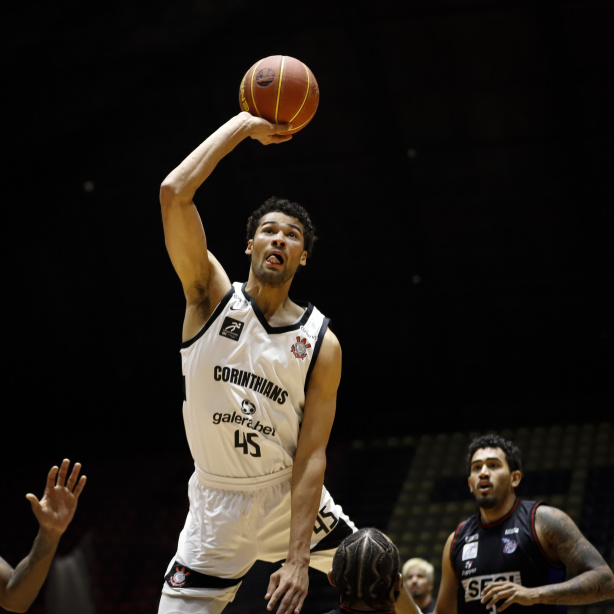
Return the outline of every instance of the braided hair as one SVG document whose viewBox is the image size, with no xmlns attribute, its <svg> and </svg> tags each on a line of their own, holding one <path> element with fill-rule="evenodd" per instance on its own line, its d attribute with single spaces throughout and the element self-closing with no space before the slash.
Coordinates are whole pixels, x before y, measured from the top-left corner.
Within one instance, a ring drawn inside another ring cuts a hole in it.
<svg viewBox="0 0 614 614">
<path fill-rule="evenodd" d="M 391 606 L 394 602 L 392 595 L 399 572 L 400 560 L 398 549 L 382 532 L 375 528 L 363 528 L 345 538 L 335 553 L 332 565 L 332 577 L 339 594 L 339 603 L 349 607 L 359 600 L 373 609 Z"/>
</svg>

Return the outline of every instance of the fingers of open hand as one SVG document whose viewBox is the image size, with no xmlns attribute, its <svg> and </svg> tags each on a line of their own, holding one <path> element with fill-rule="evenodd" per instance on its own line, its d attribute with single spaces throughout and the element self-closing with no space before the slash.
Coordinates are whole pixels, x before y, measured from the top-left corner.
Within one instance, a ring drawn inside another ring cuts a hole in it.
<svg viewBox="0 0 614 614">
<path fill-rule="evenodd" d="M 58 476 L 59 470 L 58 466 L 53 466 L 50 470 L 47 477 L 46 488 L 47 489 L 53 489 L 56 484 L 56 480 Z"/>
<path fill-rule="evenodd" d="M 280 604 L 278 608 L 278 614 L 298 614 L 301 609 L 303 600 L 298 593 L 291 594 L 286 593 Z"/>
<path fill-rule="evenodd" d="M 279 599 L 282 598 L 277 609 L 278 614 L 298 614 L 301 610 L 304 599 L 304 594 L 295 587 L 289 587 L 284 591 L 281 587 L 277 587 L 267 605 L 267 610 L 271 611 Z"/>
<path fill-rule="evenodd" d="M 298 614 L 302 607 L 307 593 L 308 581 L 299 574 L 291 574 L 288 567 L 283 567 L 271 575 L 265 599 L 269 599 L 267 606 L 267 611 L 272 611 L 277 603 L 279 602 L 277 609 L 278 614 Z"/>
<path fill-rule="evenodd" d="M 59 469 L 57 481 L 57 485 L 65 485 L 66 481 L 66 476 L 67 476 L 70 463 L 69 459 L 64 458 L 62 462 Z"/>
<path fill-rule="evenodd" d="M 73 495 L 77 498 L 78 498 L 82 491 L 86 483 L 87 478 L 84 474 L 79 480 L 77 483 L 76 487 L 74 488 Z"/>
<path fill-rule="evenodd" d="M 32 508 L 35 513 L 39 510 L 41 506 L 40 502 L 37 497 L 33 494 L 29 493 L 25 495 L 29 502 L 30 501 Z"/>
<path fill-rule="evenodd" d="M 49 488 L 58 487 L 61 489 L 66 489 L 77 498 L 85 486 L 86 477 L 82 476 L 79 480 L 79 474 L 82 466 L 78 462 L 74 464 L 72 471 L 68 474 L 70 463 L 70 459 L 64 459 L 59 468 L 55 465 L 49 472 L 47 485 Z"/>
<path fill-rule="evenodd" d="M 271 611 L 274 607 L 279 599 L 283 596 L 284 592 L 284 588 L 281 588 L 279 580 L 275 574 L 273 574 L 270 579 L 269 584 L 265 598 L 269 600 L 267 604 L 267 610 Z"/>
<path fill-rule="evenodd" d="M 498 612 L 505 610 L 510 605 L 516 601 L 516 596 L 518 593 L 518 585 L 511 583 L 493 583 L 484 589 L 482 597 L 482 603 L 486 603 L 488 608 L 495 606 Z"/>
<path fill-rule="evenodd" d="M 268 134 L 261 136 L 255 137 L 261 144 L 266 145 L 283 143 L 292 139 L 292 134 L 283 135 L 281 134 Z"/>
<path fill-rule="evenodd" d="M 78 481 L 79 475 L 81 468 L 81 464 L 77 462 L 74 465 L 71 473 L 68 479 L 67 483 L 67 487 L 70 491 L 74 491 L 74 494 L 78 496 L 78 493 L 76 492 L 75 485 L 79 485 L 81 481 Z"/>
</svg>

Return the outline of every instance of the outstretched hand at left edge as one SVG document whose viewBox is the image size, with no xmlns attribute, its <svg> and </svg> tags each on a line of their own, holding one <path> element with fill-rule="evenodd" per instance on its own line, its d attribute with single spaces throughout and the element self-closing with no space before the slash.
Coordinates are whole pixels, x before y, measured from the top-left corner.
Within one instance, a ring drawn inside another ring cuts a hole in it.
<svg viewBox="0 0 614 614">
<path fill-rule="evenodd" d="M 68 472 L 70 464 L 69 459 L 64 459 L 59 468 L 55 466 L 49 471 L 43 496 L 40 501 L 34 494 L 29 493 L 25 496 L 30 502 L 34 513 L 41 528 L 49 531 L 56 532 L 61 535 L 65 532 L 75 513 L 79 497 L 85 485 L 87 477 L 84 475 L 79 478 L 81 463 L 75 463 L 69 476 Z"/>
<path fill-rule="evenodd" d="M 309 581 L 308 570 L 308 566 L 290 563 L 286 561 L 281 568 L 271 575 L 265 599 L 269 599 L 267 606 L 267 611 L 272 611 L 276 603 L 281 599 L 277 610 L 277 614 L 299 614 L 301 610 L 308 591 Z"/>
</svg>

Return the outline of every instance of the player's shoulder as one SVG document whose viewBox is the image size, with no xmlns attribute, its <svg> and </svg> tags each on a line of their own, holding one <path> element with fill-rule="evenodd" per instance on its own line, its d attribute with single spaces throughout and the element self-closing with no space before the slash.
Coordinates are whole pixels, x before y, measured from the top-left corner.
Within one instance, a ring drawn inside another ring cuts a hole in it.
<svg viewBox="0 0 614 614">
<path fill-rule="evenodd" d="M 313 375 L 319 380 L 322 378 L 327 381 L 338 383 L 340 378 L 342 361 L 341 348 L 339 341 L 332 331 L 328 328 L 323 337 Z"/>
<path fill-rule="evenodd" d="M 540 534 L 544 533 L 551 536 L 569 533 L 570 530 L 575 532 L 576 526 L 572 518 L 564 511 L 556 507 L 545 504 L 540 504 L 536 506 L 534 518 L 535 520 L 535 527 Z"/>
<path fill-rule="evenodd" d="M 338 338 L 334 332 L 332 331 L 330 327 L 328 327 L 325 332 L 323 341 L 326 341 L 327 343 L 334 344 L 340 346 L 340 342 Z"/>
<path fill-rule="evenodd" d="M 556 507 L 549 505 L 545 503 L 537 503 L 535 506 L 535 518 L 543 520 L 557 520 L 561 518 L 569 517 L 567 513 L 560 509 Z"/>
<path fill-rule="evenodd" d="M 332 358 L 340 358 L 341 354 L 341 345 L 339 339 L 331 329 L 327 328 L 323 337 L 322 346 L 320 352 L 324 352 Z"/>
</svg>

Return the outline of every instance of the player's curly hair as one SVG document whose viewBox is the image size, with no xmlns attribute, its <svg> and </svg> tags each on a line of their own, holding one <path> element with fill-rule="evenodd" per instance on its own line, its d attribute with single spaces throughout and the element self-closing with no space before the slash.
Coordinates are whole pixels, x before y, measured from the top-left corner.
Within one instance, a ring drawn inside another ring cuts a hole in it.
<svg viewBox="0 0 614 614">
<path fill-rule="evenodd" d="M 304 207 L 297 203 L 284 198 L 270 196 L 262 205 L 252 212 L 247 221 L 247 240 L 253 239 L 261 219 L 266 214 L 272 212 L 280 212 L 297 219 L 303 225 L 304 248 L 311 257 L 314 245 L 317 239 L 316 229 L 309 214 Z"/>
<path fill-rule="evenodd" d="M 476 451 L 482 448 L 499 448 L 504 452 L 510 471 L 518 471 L 522 472 L 522 468 L 521 453 L 518 447 L 510 440 L 508 440 L 499 435 L 494 433 L 478 436 L 471 441 L 468 447 L 467 460 L 467 468 L 470 473 L 471 467 L 471 461 Z"/>
<path fill-rule="evenodd" d="M 339 594 L 339 604 L 348 607 L 359 600 L 375 609 L 391 606 L 391 594 L 398 576 L 400 567 L 400 559 L 397 547 L 377 528 L 362 528 L 345 538 L 336 551 L 332 562 L 332 577 Z"/>
</svg>

